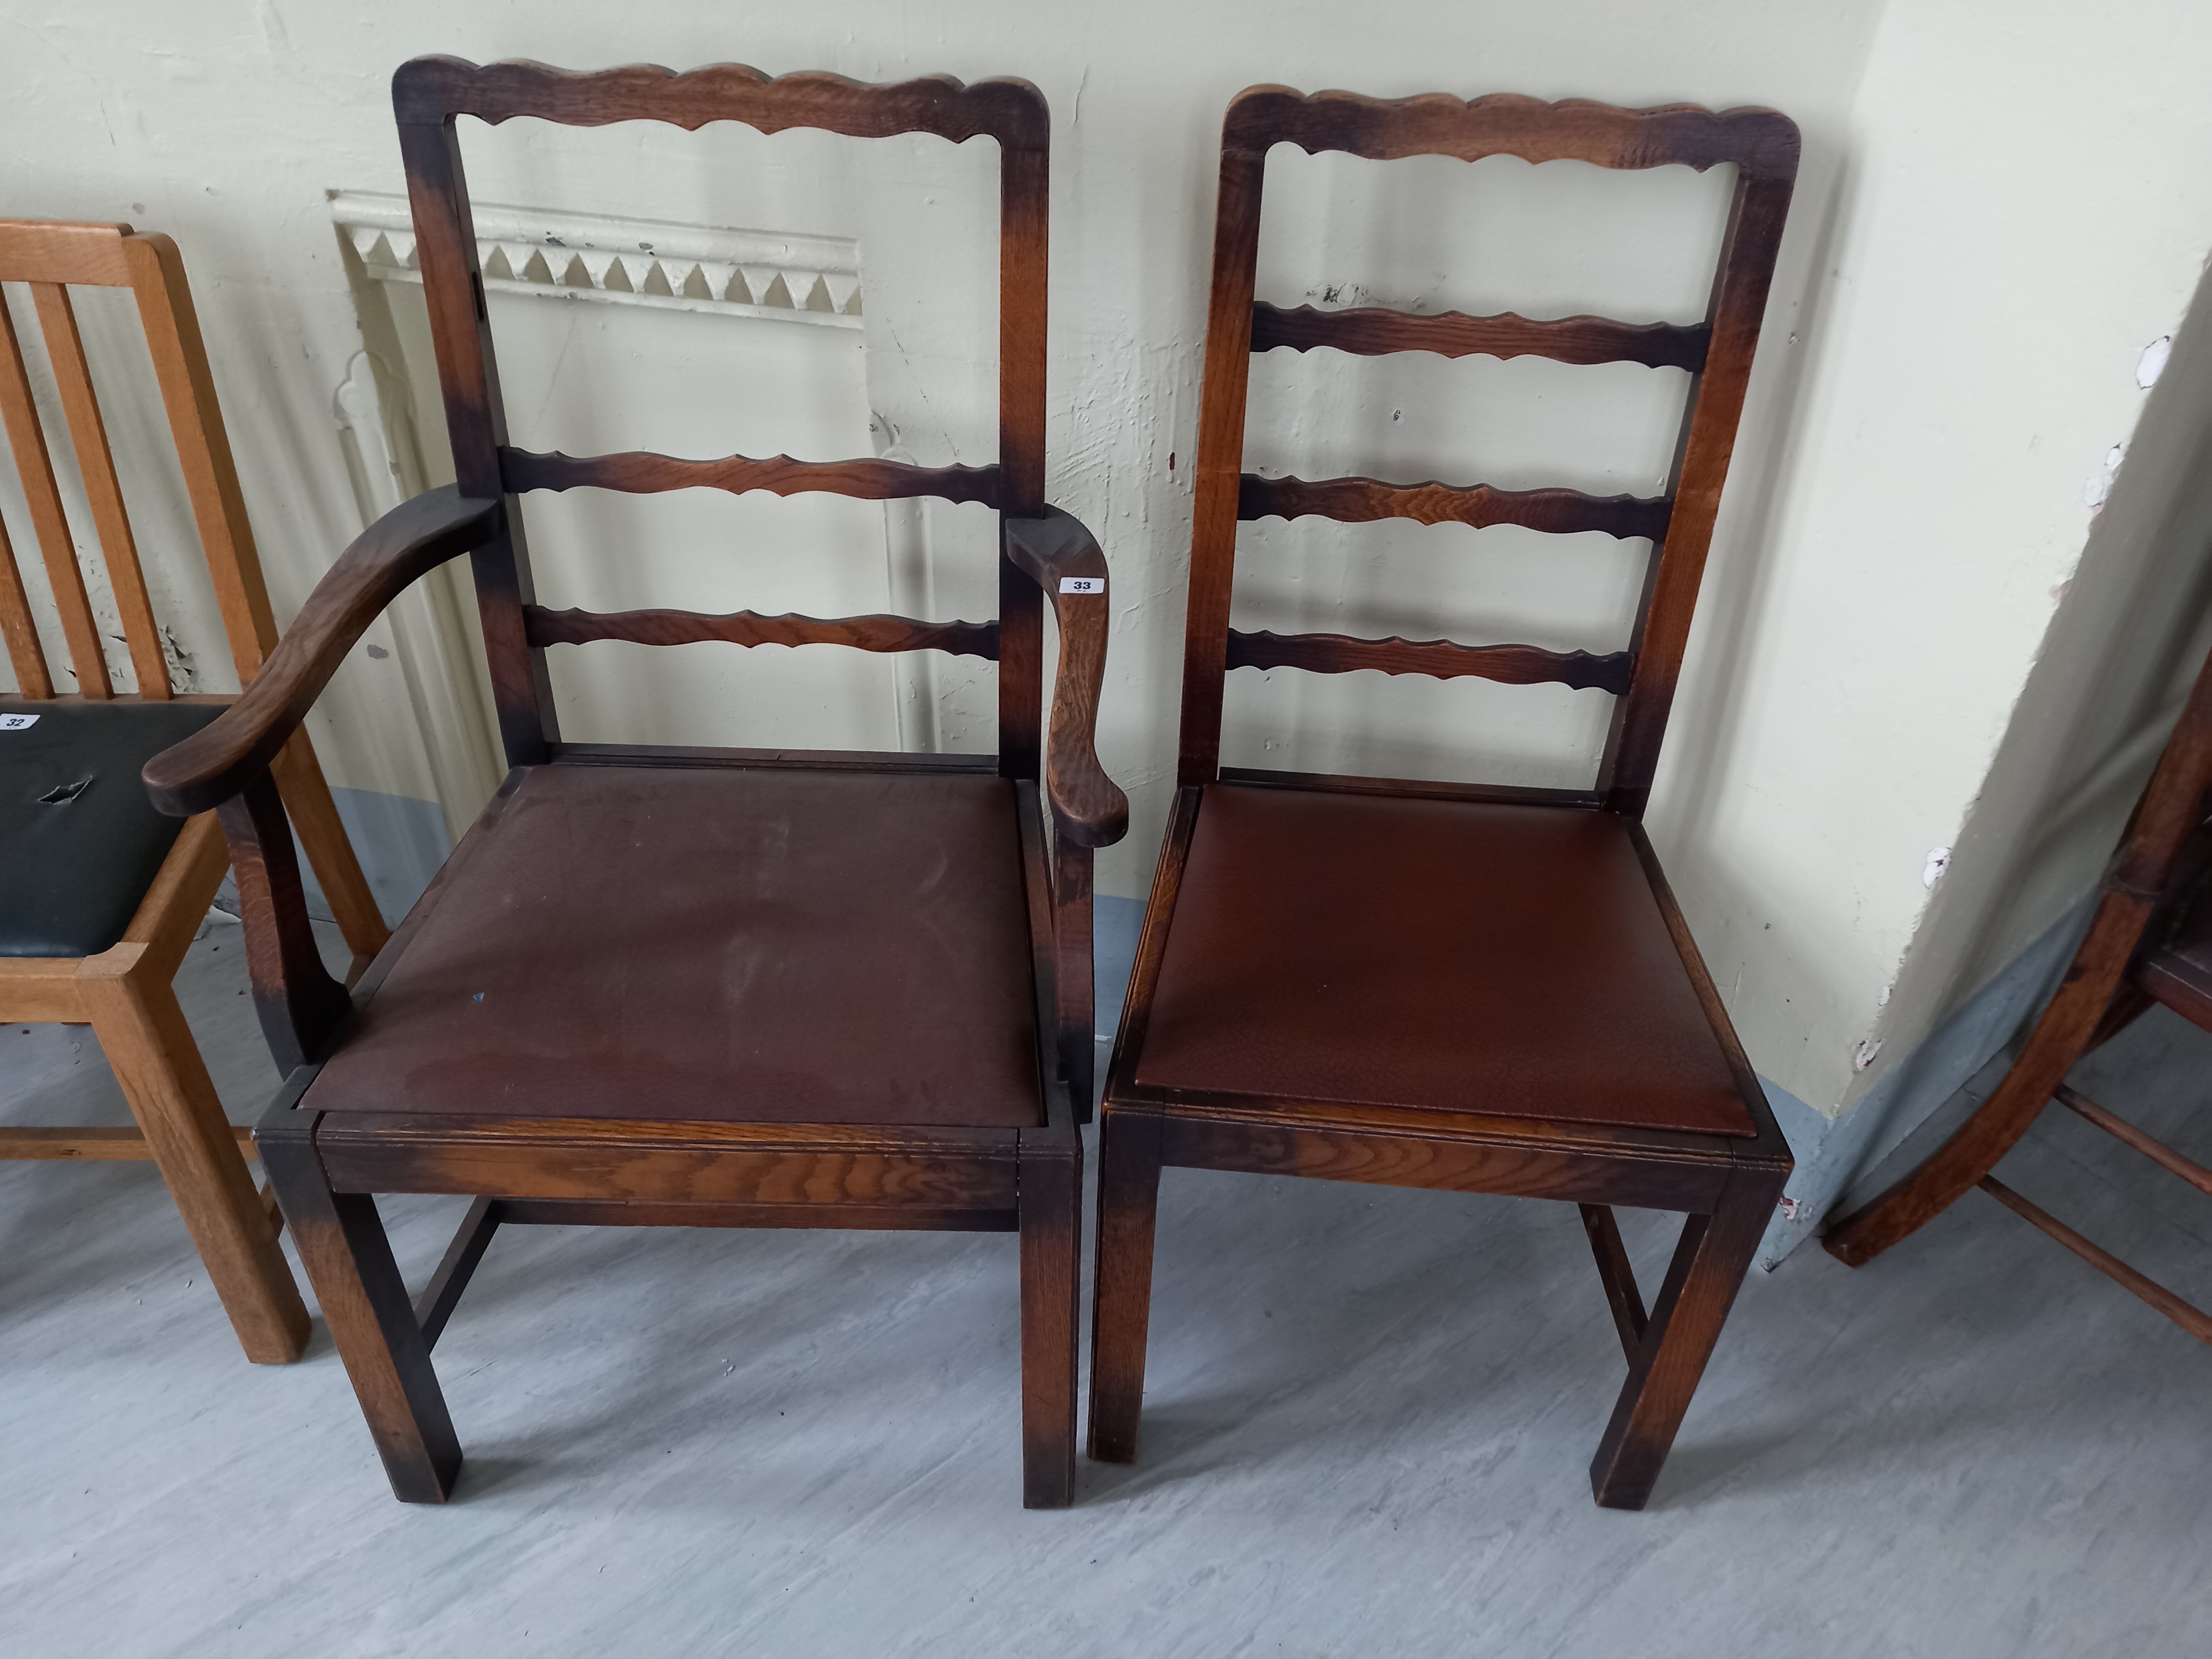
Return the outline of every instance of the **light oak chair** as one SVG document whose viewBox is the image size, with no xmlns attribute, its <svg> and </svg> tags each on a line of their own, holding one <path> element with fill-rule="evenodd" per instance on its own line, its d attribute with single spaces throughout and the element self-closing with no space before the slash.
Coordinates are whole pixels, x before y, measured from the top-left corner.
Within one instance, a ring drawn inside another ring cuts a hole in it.
<svg viewBox="0 0 2212 1659">
<path fill-rule="evenodd" d="M 0 221 L 0 281 L 28 284 L 137 690 L 116 692 L 10 307 L 0 301 L 0 412 L 68 652 L 70 692 L 51 672 L 12 545 L 0 526 L 0 622 L 17 689 L 0 703 L 0 1022 L 89 1024 L 137 1119 L 137 1128 L 0 1127 L 0 1158 L 153 1160 L 161 1170 L 249 1359 L 277 1364 L 297 1358 L 306 1340 L 308 1317 L 278 1246 L 278 1212 L 249 1176 L 250 1140 L 228 1123 L 170 984 L 226 869 L 223 840 L 211 812 L 179 824 L 153 808 L 138 778 L 146 759 L 215 720 L 233 697 L 175 692 L 69 292 L 70 286 L 129 289 L 134 295 L 240 683 L 252 684 L 278 639 L 180 258 L 171 240 L 119 225 Z M 278 783 L 359 969 L 388 937 L 304 732 L 298 732 L 273 759 Z"/>
<path fill-rule="evenodd" d="M 1091 1455 L 1133 1462 L 1142 1400 L 1157 1193 L 1164 1165 L 1231 1170 L 1577 1202 L 1630 1369 L 1590 1473 L 1600 1504 L 1633 1509 L 1644 1504 L 1791 1165 L 1790 1156 L 1642 828 L 1798 165 L 1796 128 L 1777 112 L 1430 95 L 1395 100 L 1260 86 L 1233 100 L 1224 126 L 1196 482 L 1177 787 L 1102 1111 Z M 1736 185 L 1706 316 L 1692 325 L 1280 308 L 1255 300 L 1264 161 L 1277 143 L 1381 160 L 1418 155 L 1577 161 L 1614 168 L 1734 166 Z M 1693 376 L 1668 489 L 1653 499 L 1376 480 L 1272 478 L 1243 471 L 1250 356 L 1278 348 L 1638 362 Z M 1395 517 L 1650 539 L 1643 599 L 1626 647 L 1604 653 L 1242 631 L 1230 625 L 1239 521 L 1310 514 L 1352 523 Z M 1548 789 L 1299 774 L 1220 766 L 1224 684 L 1241 666 L 1558 683 L 1614 699 L 1604 755 L 1587 787 Z M 1686 1214 L 1674 1260 L 1648 1312 L 1614 1224 L 1615 1204 Z"/>
<path fill-rule="evenodd" d="M 1091 851 L 1124 833 L 1127 804 L 1097 764 L 1091 736 L 1107 638 L 1107 564 L 1087 532 L 1043 501 L 1048 109 L 1026 82 L 926 77 L 885 87 L 721 64 L 678 76 L 649 64 L 592 73 L 428 58 L 401 67 L 393 90 L 458 482 L 396 508 L 343 554 L 247 697 L 145 769 L 158 801 L 179 814 L 219 807 L 239 871 L 252 975 L 290 1076 L 257 1130 L 281 1200 L 398 1498 L 442 1502 L 462 1458 L 429 1353 L 497 1227 L 515 1223 L 1017 1231 L 1019 1237 L 1024 1503 L 1060 1506 L 1073 1495 L 1079 1134 L 1090 1094 Z M 508 444 L 456 129 L 460 116 L 588 125 L 636 120 L 995 141 L 1000 168 L 1000 435 L 994 464 L 928 468 L 887 461 L 532 453 Z M 283 816 L 266 769 L 361 631 L 410 580 L 465 551 L 472 562 L 509 775 L 349 1000 L 313 955 Z M 638 493 L 699 487 L 969 501 L 996 510 L 999 617 L 988 622 L 545 609 L 534 601 L 520 496 L 585 487 Z M 960 652 L 998 663 L 998 752 L 965 755 L 612 746 L 562 740 L 544 656 L 604 640 Z M 459 1193 L 477 1200 L 425 1291 L 410 1299 L 399 1278 L 374 1194 Z M 1048 742 L 1043 724 L 1043 605 L 1061 630 Z"/>
</svg>

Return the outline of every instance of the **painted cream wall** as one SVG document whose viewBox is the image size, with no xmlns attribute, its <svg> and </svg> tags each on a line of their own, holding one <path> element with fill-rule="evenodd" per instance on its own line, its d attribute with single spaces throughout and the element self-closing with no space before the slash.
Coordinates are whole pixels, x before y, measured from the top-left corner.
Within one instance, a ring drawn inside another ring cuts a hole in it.
<svg viewBox="0 0 2212 1659">
<path fill-rule="evenodd" d="M 2085 890 L 2118 825 L 2111 809 L 2083 817 L 2066 874 L 2039 892 L 1986 877 L 1967 826 L 2006 734 L 2039 769 L 2087 773 L 2118 738 L 2071 719 L 2110 632 L 2052 629 L 2094 522 L 2085 488 L 2134 428 L 2147 401 L 2135 374 L 2145 346 L 2179 325 L 2212 241 L 2211 121 L 2186 68 L 2212 49 L 2212 11 L 2160 3 L 2100 7 L 2092 28 L 2073 6 L 1890 0 L 1849 121 L 1852 167 L 1826 241 L 1827 291 L 1804 341 L 1808 387 L 1758 567 L 1728 572 L 1692 659 L 1689 716 L 1662 771 L 1653 830 L 1748 1048 L 1766 1076 L 1830 1115 L 1866 1094 L 1967 994 Z M 2063 708 L 2016 707 L 2046 639 L 2073 690 Z M 1932 850 L 1959 847 L 1962 904 L 1936 900 L 1922 880 Z M 2048 813 L 2052 799 L 2006 790 L 1998 815 Z"/>
<path fill-rule="evenodd" d="M 1762 1072 L 1824 1113 L 1853 1100 L 1972 987 L 1966 961 L 1882 1003 L 1930 902 L 1920 878 L 1929 849 L 1958 843 L 2089 529 L 2081 488 L 2142 408 L 2131 371 L 2142 344 L 2176 328 L 2205 245 L 2203 118 L 2187 78 L 2212 17 L 2145 0 L 2118 0 L 2089 31 L 2069 8 L 1912 0 L 1403 3 L 1365 9 L 1242 0 L 1094 9 L 984 0 L 858 0 L 813 9 L 390 2 L 384 5 L 0 0 L 10 159 L 0 211 L 131 220 L 177 235 L 191 269 L 280 613 L 292 610 L 359 520 L 329 408 L 362 338 L 325 192 L 401 187 L 386 83 L 412 52 L 832 68 L 869 80 L 929 70 L 1030 77 L 1054 107 L 1051 494 L 1100 532 L 1119 590 L 1101 749 L 1136 803 L 1130 838 L 1101 862 L 1104 891 L 1140 894 L 1167 804 L 1218 120 L 1227 97 L 1250 82 L 1778 106 L 1805 129 L 1805 166 L 1653 822 L 1687 913 Z M 867 285 L 866 398 L 890 441 L 923 462 L 988 459 L 991 405 L 988 157 L 918 140 L 857 158 L 832 143 L 624 128 L 573 139 L 520 125 L 468 137 L 478 194 L 494 200 L 859 237 Z M 1332 288 L 1401 304 L 1689 315 L 1717 214 L 1715 183 L 1673 171 L 1617 180 L 1572 166 L 1322 163 L 1288 155 L 1272 168 L 1263 290 L 1286 301 Z M 1309 471 L 1320 455 L 1405 476 L 1635 487 L 1662 466 L 1670 372 L 1275 356 L 1261 363 L 1254 465 Z M 1623 628 L 1633 570 L 1610 544 L 1405 526 L 1334 538 L 1311 524 L 1251 529 L 1239 618 L 1601 644 Z M 1538 779 L 1588 765 L 1600 730 L 1591 694 L 1242 674 L 1230 701 L 1232 748 L 1282 763 Z M 330 697 L 318 739 L 342 784 L 427 799 L 439 784 L 405 726 L 398 669 L 359 652 Z M 974 615 L 988 597 L 969 512 L 935 507 L 892 533 L 919 545 L 933 615 Z M 988 742 L 987 680 L 954 665 L 932 674 L 927 727 L 947 748 Z M 668 413 L 726 390 L 679 375 Z M 1492 398 L 1528 395 L 1534 415 L 1499 420 Z"/>
</svg>

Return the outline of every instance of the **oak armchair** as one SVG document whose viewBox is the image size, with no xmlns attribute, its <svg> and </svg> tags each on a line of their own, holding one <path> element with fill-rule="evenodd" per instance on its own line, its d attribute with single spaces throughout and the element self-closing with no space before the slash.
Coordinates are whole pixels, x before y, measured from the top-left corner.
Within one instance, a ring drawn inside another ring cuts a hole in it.
<svg viewBox="0 0 2212 1659">
<path fill-rule="evenodd" d="M 1125 830 L 1127 802 L 1098 766 L 1091 736 L 1105 650 L 1107 563 L 1088 532 L 1042 501 L 1048 110 L 1026 83 L 922 79 L 886 87 L 723 64 L 684 75 L 641 65 L 592 74 L 426 58 L 401 67 L 393 87 L 458 481 L 392 511 L 338 559 L 250 694 L 216 725 L 151 763 L 145 780 L 167 811 L 218 811 L 238 869 L 258 1006 L 290 1075 L 257 1131 L 280 1197 L 398 1498 L 442 1501 L 461 1455 L 428 1356 L 475 1265 L 502 1223 L 955 1229 L 1019 1232 L 1025 1503 L 1064 1505 L 1073 1496 L 1079 1121 L 1089 1108 L 1091 855 Z M 532 454 L 507 445 L 454 124 L 462 114 L 592 125 L 626 119 L 995 138 L 1002 157 L 1001 428 L 996 465 L 931 469 L 890 462 Z M 471 557 L 509 776 L 350 997 L 324 974 L 309 945 L 283 813 L 265 770 L 366 623 L 410 581 L 463 552 Z M 992 623 L 546 610 L 535 604 L 519 495 L 533 489 L 701 487 L 978 501 L 1000 514 L 1000 617 Z M 996 755 L 780 751 L 577 744 L 561 738 L 544 653 L 601 639 L 955 650 L 997 660 L 1000 744 Z M 410 1299 L 371 1196 L 392 1191 L 468 1194 L 477 1200 L 428 1289 Z M 1049 743 L 1042 742 L 1042 605 L 1051 602 L 1061 634 Z"/>
</svg>

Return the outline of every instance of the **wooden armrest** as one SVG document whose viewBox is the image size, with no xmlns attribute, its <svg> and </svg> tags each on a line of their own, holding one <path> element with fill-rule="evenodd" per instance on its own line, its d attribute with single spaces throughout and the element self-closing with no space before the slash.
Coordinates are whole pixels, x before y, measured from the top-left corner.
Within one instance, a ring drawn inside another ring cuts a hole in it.
<svg viewBox="0 0 2212 1659">
<path fill-rule="evenodd" d="M 1127 797 L 1102 769 L 1095 751 L 1096 714 L 1104 667 L 1109 620 L 1106 561 L 1095 539 L 1081 522 L 1060 509 L 1048 507 L 1042 518 L 1004 518 L 1006 556 L 1036 582 L 1054 605 L 1060 629 L 1060 652 L 1045 764 L 1046 794 L 1059 832 L 1082 847 L 1096 848 L 1117 842 L 1127 830 Z"/>
<path fill-rule="evenodd" d="M 164 812 L 184 817 L 219 805 L 239 794 L 268 768 L 369 623 L 412 581 L 456 555 L 483 544 L 500 532 L 503 509 L 501 501 L 466 498 L 452 484 L 420 495 L 386 514 L 351 544 L 319 581 L 251 685 L 216 721 L 148 762 L 141 775 L 155 805 Z"/>
</svg>

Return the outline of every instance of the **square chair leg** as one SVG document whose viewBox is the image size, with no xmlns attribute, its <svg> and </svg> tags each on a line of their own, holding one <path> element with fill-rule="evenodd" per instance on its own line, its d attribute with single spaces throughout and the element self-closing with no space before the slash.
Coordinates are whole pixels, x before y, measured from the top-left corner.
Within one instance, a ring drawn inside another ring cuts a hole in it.
<svg viewBox="0 0 2212 1659">
<path fill-rule="evenodd" d="M 283 1364 L 298 1358 L 308 1336 L 309 1317 L 279 1245 L 276 1229 L 264 1206 L 173 989 L 144 944 L 125 944 L 84 961 L 74 980 L 91 1024 L 249 1360 L 258 1364 Z"/>
<path fill-rule="evenodd" d="M 372 1194 L 334 1193 L 312 1141 L 314 1115 L 278 1107 L 257 1131 L 266 1168 L 397 1497 L 403 1502 L 441 1503 L 449 1496 L 461 1462 L 461 1449 L 429 1359 L 429 1347 L 396 1263 Z"/>
<path fill-rule="evenodd" d="M 1113 1113 L 1110 1109 L 1102 1117 L 1092 1364 L 1088 1453 L 1095 1461 L 1129 1464 L 1136 1462 L 1144 1383 L 1158 1191 L 1160 1179 L 1159 1120 L 1148 1115 Z"/>
<path fill-rule="evenodd" d="M 1071 1135 L 1042 1145 L 1025 1135 L 1019 1165 L 1018 1206 L 1024 1508 L 1065 1508 L 1073 1503 L 1078 1345 L 1081 1146 Z"/>
<path fill-rule="evenodd" d="M 1689 1216 L 1629 1373 L 1590 1469 L 1594 1496 L 1601 1506 L 1640 1510 L 1648 1500 L 1779 1195 L 1780 1178 L 1755 1184 L 1739 1176 L 1726 1191 L 1717 1213 Z"/>
</svg>

